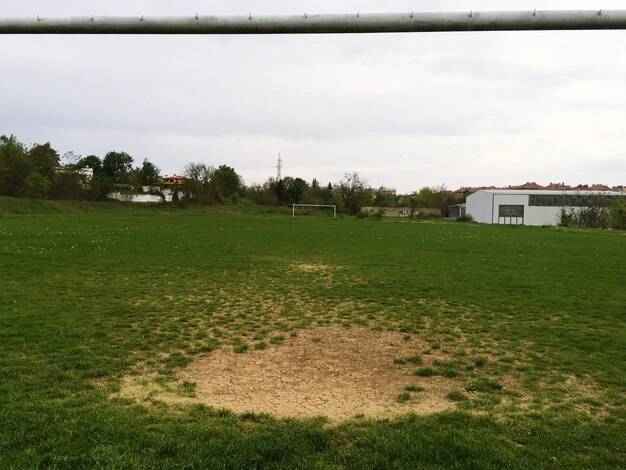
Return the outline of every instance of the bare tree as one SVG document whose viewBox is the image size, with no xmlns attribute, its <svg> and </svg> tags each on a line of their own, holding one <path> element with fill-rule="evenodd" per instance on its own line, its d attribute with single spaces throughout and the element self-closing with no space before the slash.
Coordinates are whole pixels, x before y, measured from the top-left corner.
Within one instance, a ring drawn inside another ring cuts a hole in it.
<svg viewBox="0 0 626 470">
<path fill-rule="evenodd" d="M 215 171 L 213 167 L 204 163 L 200 162 L 191 162 L 186 165 L 184 169 L 184 176 L 193 180 L 200 182 L 205 188 L 208 187 L 214 172 Z"/>
</svg>

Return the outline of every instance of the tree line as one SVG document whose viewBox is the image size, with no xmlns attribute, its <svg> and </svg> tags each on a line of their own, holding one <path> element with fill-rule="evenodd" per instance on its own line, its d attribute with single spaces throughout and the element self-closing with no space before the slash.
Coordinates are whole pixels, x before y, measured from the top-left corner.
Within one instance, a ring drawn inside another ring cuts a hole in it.
<svg viewBox="0 0 626 470">
<path fill-rule="evenodd" d="M 147 159 L 137 166 L 132 156 L 122 151 L 110 151 L 101 158 L 95 155 L 83 157 L 69 152 L 62 156 L 48 143 L 26 146 L 15 137 L 2 135 L 0 139 L 0 196 L 105 201 L 114 192 L 132 194 L 147 192 L 158 195 L 179 205 L 194 204 L 205 205 L 235 203 L 244 198 L 257 205 L 279 206 L 297 203 L 306 204 L 335 204 L 340 212 L 356 215 L 366 206 L 411 208 L 412 213 L 418 208 L 439 208 L 443 216 L 449 205 L 458 202 L 458 197 L 443 186 L 435 187 L 425 187 L 411 194 L 401 195 L 384 188 L 373 188 L 356 172 L 346 174 L 342 180 L 334 183 L 321 184 L 315 177 L 310 183 L 299 177 L 269 178 L 264 184 L 253 184 L 246 187 L 241 176 L 232 168 L 226 165 L 213 166 L 200 162 L 187 163 L 183 172 L 185 179 L 181 184 L 165 185 L 159 168 Z"/>
<path fill-rule="evenodd" d="M 409 209 L 413 215 L 420 208 L 428 208 L 440 210 L 442 217 L 446 213 L 448 206 L 460 202 L 460 197 L 456 194 L 447 190 L 444 185 L 433 187 L 424 187 L 419 190 L 409 194 L 395 194 L 395 191 L 382 187 L 376 188 L 370 187 L 365 180 L 357 172 L 345 174 L 341 181 L 322 185 L 314 178 L 310 184 L 301 178 L 288 176 L 278 180 L 270 178 L 262 185 L 253 185 L 247 188 L 247 196 L 252 202 L 262 205 L 280 205 L 297 203 L 308 204 L 333 204 L 337 206 L 338 211 L 354 215 L 359 214 L 363 207 L 372 206 L 379 208 L 393 208 L 400 207 Z"/>
<path fill-rule="evenodd" d="M 18 141 L 16 137 L 1 135 L 0 140 L 0 195 L 5 196 L 37 198 L 106 200 L 111 192 L 117 188 L 136 190 L 146 185 L 158 185 L 161 181 L 160 170 L 145 158 L 141 166 L 133 167 L 133 157 L 124 152 L 110 151 L 102 158 L 95 155 L 81 157 L 69 152 L 63 156 L 63 162 L 58 152 L 49 143 L 33 145 L 29 147 Z M 87 174 L 84 170 L 90 168 L 94 175 Z"/>
</svg>

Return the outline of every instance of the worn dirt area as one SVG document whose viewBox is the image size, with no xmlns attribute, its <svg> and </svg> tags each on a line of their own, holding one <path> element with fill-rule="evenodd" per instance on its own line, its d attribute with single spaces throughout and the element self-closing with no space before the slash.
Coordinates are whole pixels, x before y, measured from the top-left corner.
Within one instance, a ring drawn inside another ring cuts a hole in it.
<svg viewBox="0 0 626 470">
<path fill-rule="evenodd" d="M 331 266 L 323 264 L 299 264 L 294 266 L 296 267 L 296 268 L 303 271 L 308 272 L 322 272 L 327 271 L 331 269 Z"/>
<path fill-rule="evenodd" d="M 205 357 L 201 357 L 179 371 L 181 382 L 196 383 L 194 398 L 180 396 L 173 392 L 157 391 L 151 381 L 145 377 L 125 380 L 121 394 L 141 399 L 148 397 L 169 402 L 192 403 L 203 403 L 216 408 L 225 408 L 240 413 L 246 412 L 267 413 L 282 417 L 306 417 L 325 416 L 334 421 L 360 416 L 371 418 L 393 417 L 410 412 L 428 414 L 454 407 L 454 403 L 445 397 L 448 392 L 460 384 L 456 381 L 439 377 L 418 377 L 410 374 L 417 367 L 394 364 L 394 359 L 419 355 L 429 346 L 415 338 L 407 339 L 400 333 L 374 331 L 363 327 L 345 328 L 337 326 L 314 328 L 299 332 L 297 337 L 288 337 L 281 345 L 271 345 L 266 349 L 237 354 L 229 348 L 222 348 Z M 415 385 L 424 390 L 410 393 L 410 400 L 400 403 L 397 395 L 405 392 L 406 385 Z"/>
</svg>

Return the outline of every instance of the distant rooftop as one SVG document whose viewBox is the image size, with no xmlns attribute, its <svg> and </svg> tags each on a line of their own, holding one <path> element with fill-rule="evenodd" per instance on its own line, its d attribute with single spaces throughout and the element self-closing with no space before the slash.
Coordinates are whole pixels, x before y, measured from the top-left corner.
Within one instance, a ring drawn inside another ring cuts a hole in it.
<svg viewBox="0 0 626 470">
<path fill-rule="evenodd" d="M 528 182 L 521 185 L 515 186 L 500 187 L 494 186 L 466 187 L 462 187 L 454 191 L 456 193 L 472 193 L 483 190 L 487 190 L 491 191 L 498 190 L 522 190 L 527 191 L 529 190 L 538 191 L 603 191 L 626 192 L 626 186 L 623 185 L 611 187 L 603 184 L 594 184 L 590 185 L 586 184 L 580 184 L 576 186 L 571 186 L 564 183 L 551 183 L 545 186 L 543 186 L 535 182 Z"/>
<path fill-rule="evenodd" d="M 493 194 L 507 194 L 518 195 L 529 194 L 531 193 L 535 195 L 549 195 L 557 193 L 561 195 L 578 195 L 582 193 L 606 196 L 618 195 L 626 197 L 626 192 L 610 190 L 592 190 L 588 188 L 580 190 L 545 190 L 523 189 L 496 189 L 478 190 Z"/>
</svg>

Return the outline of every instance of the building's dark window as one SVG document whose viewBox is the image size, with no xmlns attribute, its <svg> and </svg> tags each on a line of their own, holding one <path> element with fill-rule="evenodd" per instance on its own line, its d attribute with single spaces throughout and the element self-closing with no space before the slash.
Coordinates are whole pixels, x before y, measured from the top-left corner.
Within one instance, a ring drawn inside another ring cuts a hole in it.
<svg viewBox="0 0 626 470">
<path fill-rule="evenodd" d="M 524 217 L 524 205 L 499 205 L 499 217 Z"/>
<path fill-rule="evenodd" d="M 558 207 L 578 207 L 601 206 L 608 206 L 614 201 L 624 196 L 614 195 L 532 195 L 529 195 L 529 206 Z"/>
</svg>

